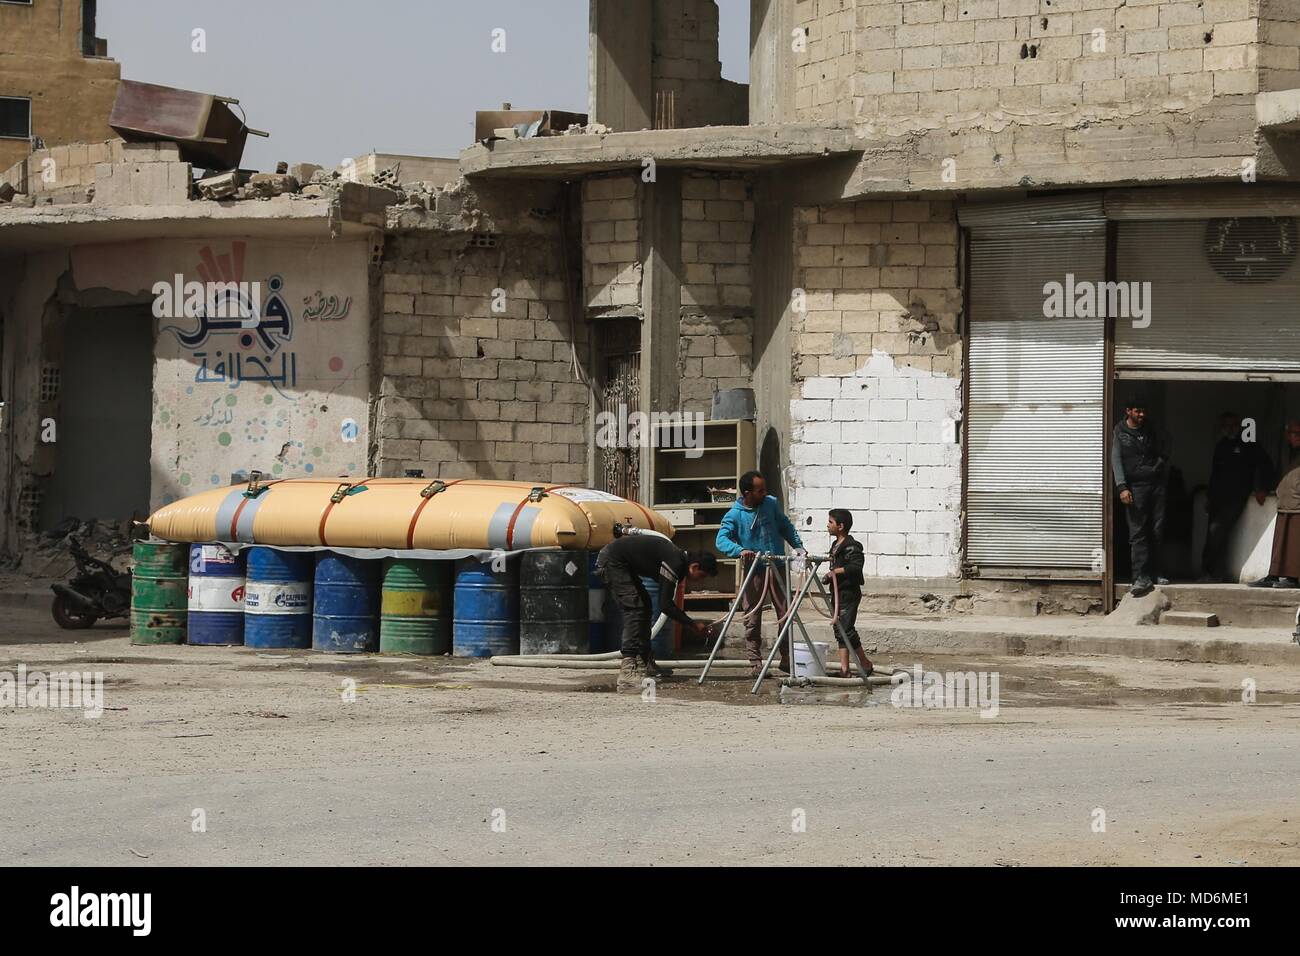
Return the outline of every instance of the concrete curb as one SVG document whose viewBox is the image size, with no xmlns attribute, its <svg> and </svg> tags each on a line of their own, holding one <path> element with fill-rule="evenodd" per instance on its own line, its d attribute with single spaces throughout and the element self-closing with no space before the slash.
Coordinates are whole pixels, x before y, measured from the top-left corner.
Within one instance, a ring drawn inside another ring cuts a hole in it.
<svg viewBox="0 0 1300 956">
<path fill-rule="evenodd" d="M 1228 640 L 1192 636 L 1205 633 L 1206 629 L 1154 625 L 1140 628 L 1151 636 L 1102 632 L 1101 626 L 1081 626 L 1075 633 L 1067 635 L 995 627 L 954 630 L 939 623 L 884 624 L 860 621 L 858 627 L 865 645 L 876 645 L 876 655 L 921 654 L 1012 656 L 1115 656 L 1139 659 L 1221 664 L 1300 665 L 1300 646 L 1290 640 L 1290 634 L 1268 631 L 1262 640 L 1241 639 L 1237 634 Z M 808 625 L 814 639 L 835 642 L 828 625 Z"/>
</svg>

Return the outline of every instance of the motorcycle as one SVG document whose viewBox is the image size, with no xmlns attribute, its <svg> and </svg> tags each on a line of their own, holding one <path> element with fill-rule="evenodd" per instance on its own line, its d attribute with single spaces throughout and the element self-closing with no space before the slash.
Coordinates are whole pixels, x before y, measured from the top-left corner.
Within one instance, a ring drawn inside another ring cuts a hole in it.
<svg viewBox="0 0 1300 956">
<path fill-rule="evenodd" d="M 108 562 L 91 556 L 75 537 L 68 536 L 68 548 L 77 564 L 68 583 L 57 583 L 50 585 L 54 595 L 51 612 L 56 623 L 63 629 L 82 629 L 91 627 L 100 618 L 126 618 L 129 613 L 131 597 L 131 571 L 118 571 Z"/>
</svg>

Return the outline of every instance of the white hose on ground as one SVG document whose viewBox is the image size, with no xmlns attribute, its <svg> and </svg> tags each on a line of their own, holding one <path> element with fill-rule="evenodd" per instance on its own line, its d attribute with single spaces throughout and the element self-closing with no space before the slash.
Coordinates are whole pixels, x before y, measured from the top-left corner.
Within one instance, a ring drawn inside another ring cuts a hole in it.
<svg viewBox="0 0 1300 956">
<path fill-rule="evenodd" d="M 621 651 L 614 651 L 591 654 L 545 654 L 511 655 L 500 656 L 502 660 L 516 659 L 520 657 L 553 660 L 580 661 L 615 661 L 621 657 Z M 495 662 L 499 658 L 495 657 L 491 659 Z"/>
<path fill-rule="evenodd" d="M 910 672 L 901 668 L 897 668 L 877 665 L 873 665 L 872 676 L 878 675 L 889 676 L 898 673 L 909 674 Z M 861 675 L 861 668 L 857 661 L 851 658 L 850 661 L 850 669 L 854 674 Z M 839 665 L 837 661 L 832 661 L 828 660 L 827 665 L 828 670 L 834 670 L 838 671 Z"/>
<path fill-rule="evenodd" d="M 498 666 L 529 667 L 537 668 L 615 670 L 621 666 L 621 659 L 579 660 L 557 656 L 496 656 L 489 659 L 491 664 Z M 672 669 L 684 669 L 701 668 L 708 662 L 704 660 L 659 660 L 655 662 L 660 667 Z M 746 660 L 715 660 L 713 667 L 736 668 L 749 668 L 753 666 Z"/>
<path fill-rule="evenodd" d="M 809 676 L 784 678 L 781 683 L 788 686 L 806 686 L 810 685 L 825 686 L 882 686 L 891 684 L 892 680 L 889 676 L 882 674 L 873 674 L 867 678 L 857 677 L 848 678 L 832 677 Z"/>
</svg>

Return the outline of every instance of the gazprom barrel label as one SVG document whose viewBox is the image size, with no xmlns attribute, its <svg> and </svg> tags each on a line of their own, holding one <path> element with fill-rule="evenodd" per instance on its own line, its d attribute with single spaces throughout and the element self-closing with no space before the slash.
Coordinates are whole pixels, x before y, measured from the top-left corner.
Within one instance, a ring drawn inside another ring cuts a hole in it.
<svg viewBox="0 0 1300 956">
<path fill-rule="evenodd" d="M 282 614 L 286 615 L 310 613 L 312 606 L 312 584 L 308 582 L 276 583 L 248 582 L 245 587 L 244 608 L 246 612 L 258 614 Z"/>
</svg>

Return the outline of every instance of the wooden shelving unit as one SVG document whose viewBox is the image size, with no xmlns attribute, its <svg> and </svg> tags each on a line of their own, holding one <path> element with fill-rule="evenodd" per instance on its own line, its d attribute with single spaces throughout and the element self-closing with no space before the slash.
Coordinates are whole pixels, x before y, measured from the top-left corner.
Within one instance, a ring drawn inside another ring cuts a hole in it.
<svg viewBox="0 0 1300 956">
<path fill-rule="evenodd" d="M 704 423 L 702 448 L 659 447 L 663 445 L 680 445 L 679 435 L 674 433 L 670 424 L 663 425 L 651 455 L 651 506 L 665 514 L 676 529 L 675 542 L 685 550 L 707 550 L 716 553 L 715 540 L 723 516 L 736 499 L 740 475 L 756 467 L 754 422 L 745 420 L 719 420 Z M 718 576 L 698 582 L 690 582 L 684 598 L 687 605 L 706 605 L 708 601 L 723 606 L 733 600 L 741 583 L 739 560 L 720 556 Z"/>
</svg>

